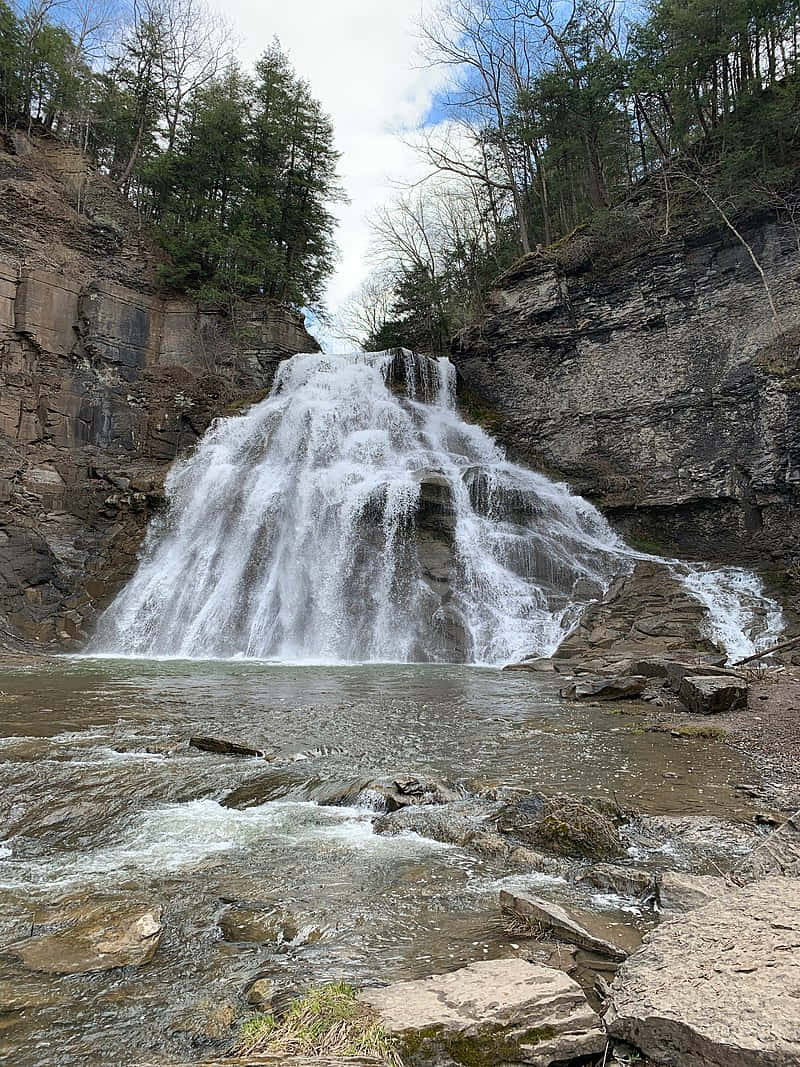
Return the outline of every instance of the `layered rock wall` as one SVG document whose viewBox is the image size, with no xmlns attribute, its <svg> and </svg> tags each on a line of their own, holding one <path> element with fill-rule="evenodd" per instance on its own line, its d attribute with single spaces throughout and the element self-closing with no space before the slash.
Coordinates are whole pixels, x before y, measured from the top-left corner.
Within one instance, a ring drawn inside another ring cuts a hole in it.
<svg viewBox="0 0 800 1067">
<path fill-rule="evenodd" d="M 722 223 L 635 240 L 628 249 L 620 238 L 613 257 L 599 255 L 596 241 L 577 234 L 559 250 L 534 253 L 498 280 L 483 320 L 457 337 L 453 356 L 471 402 L 517 458 L 561 480 L 602 508 L 617 526 L 647 549 L 761 566 L 777 578 L 793 575 L 797 590 L 800 529 L 795 518 L 800 488 L 800 239 L 796 228 L 765 215 L 740 226 L 763 270 L 778 313 L 774 319 L 762 280 L 745 245 Z"/>
<path fill-rule="evenodd" d="M 164 297 L 158 285 L 159 251 L 147 241 L 137 218 L 101 176 L 88 170 L 81 156 L 62 146 L 13 135 L 0 153 L 0 647 L 21 641 L 68 646 L 82 642 L 97 614 L 131 572 L 150 513 L 161 504 L 164 475 L 175 457 L 192 446 L 213 418 L 261 397 L 269 387 L 278 362 L 289 354 L 317 349 L 298 315 L 283 306 L 252 306 L 235 324 L 217 310 L 203 310 L 187 299 Z"/>
</svg>

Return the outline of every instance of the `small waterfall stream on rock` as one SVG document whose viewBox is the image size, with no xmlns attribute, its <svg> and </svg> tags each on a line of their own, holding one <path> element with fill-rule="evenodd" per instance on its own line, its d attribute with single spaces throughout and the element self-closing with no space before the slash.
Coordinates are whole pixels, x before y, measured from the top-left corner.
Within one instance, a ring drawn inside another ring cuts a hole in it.
<svg viewBox="0 0 800 1067">
<path fill-rule="evenodd" d="M 240 657 L 311 662 L 467 662 L 493 664 L 554 652 L 590 602 L 601 597 L 614 578 L 630 571 L 636 559 L 654 559 L 627 547 L 593 506 L 561 485 L 511 462 L 482 429 L 461 419 L 455 404 L 455 371 L 451 363 L 396 350 L 370 354 L 296 356 L 281 364 L 271 395 L 242 415 L 216 421 L 191 456 L 175 465 L 167 481 L 168 509 L 151 527 L 138 571 L 101 620 L 91 653 L 194 658 Z M 709 611 L 709 632 L 733 654 L 745 654 L 780 629 L 780 612 L 764 597 L 757 578 L 734 568 L 718 571 L 674 563 L 687 588 Z"/>
</svg>

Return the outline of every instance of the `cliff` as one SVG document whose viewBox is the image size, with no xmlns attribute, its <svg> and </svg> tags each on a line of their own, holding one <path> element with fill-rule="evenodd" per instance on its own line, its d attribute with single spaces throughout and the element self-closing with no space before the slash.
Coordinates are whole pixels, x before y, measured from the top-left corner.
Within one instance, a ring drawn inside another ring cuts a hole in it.
<svg viewBox="0 0 800 1067">
<path fill-rule="evenodd" d="M 797 593 L 800 574 L 800 526 L 796 521 L 800 476 L 800 238 L 797 227 L 766 213 L 739 223 L 763 271 L 778 313 L 773 317 L 762 280 L 746 248 L 722 221 L 707 216 L 664 235 L 664 210 L 642 201 L 635 210 L 606 220 L 606 234 L 577 233 L 560 247 L 528 256 L 495 283 L 484 318 L 455 339 L 454 354 L 467 404 L 502 439 L 513 456 L 565 482 L 599 506 L 627 537 L 646 549 L 697 558 L 754 565 L 783 586 L 790 602 Z"/>
<path fill-rule="evenodd" d="M 298 314 L 285 307 L 258 304 L 244 310 L 235 324 L 218 310 L 203 310 L 187 299 L 164 296 L 157 282 L 161 256 L 133 211 L 101 174 L 91 171 L 80 154 L 59 144 L 8 132 L 0 142 L 0 647 L 23 641 L 71 647 L 83 640 L 96 616 L 131 572 L 150 513 L 161 504 L 164 477 L 174 457 L 190 448 L 214 417 L 258 398 L 268 390 L 278 361 L 292 353 L 318 349 Z"/>
</svg>

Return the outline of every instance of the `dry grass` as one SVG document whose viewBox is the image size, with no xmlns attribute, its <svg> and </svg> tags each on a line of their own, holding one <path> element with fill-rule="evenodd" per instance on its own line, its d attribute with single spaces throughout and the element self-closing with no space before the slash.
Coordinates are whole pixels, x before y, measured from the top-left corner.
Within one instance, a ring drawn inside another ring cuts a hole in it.
<svg viewBox="0 0 800 1067">
<path fill-rule="evenodd" d="M 257 1016 L 245 1023 L 241 1030 L 235 1052 L 244 1055 L 255 1053 L 280 1057 L 300 1056 L 331 1057 L 371 1057 L 391 1067 L 404 1067 L 393 1041 L 366 1006 L 357 1001 L 355 990 L 345 983 L 335 983 L 310 990 L 294 1002 L 280 1021 L 270 1014 Z"/>
</svg>

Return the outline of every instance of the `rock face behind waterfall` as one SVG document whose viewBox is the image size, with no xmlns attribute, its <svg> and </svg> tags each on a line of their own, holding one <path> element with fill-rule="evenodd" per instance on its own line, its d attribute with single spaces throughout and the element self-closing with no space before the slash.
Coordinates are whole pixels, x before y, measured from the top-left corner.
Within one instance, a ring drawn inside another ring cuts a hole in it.
<svg viewBox="0 0 800 1067">
<path fill-rule="evenodd" d="M 138 572 L 101 621 L 93 647 L 99 651 L 192 656 L 240 655 L 288 659 L 506 662 L 530 651 L 552 654 L 590 599 L 600 597 L 614 576 L 631 568 L 627 550 L 593 507 L 542 476 L 509 463 L 484 431 L 463 421 L 455 408 L 453 365 L 400 351 L 355 355 L 302 355 L 281 364 L 271 395 L 244 415 L 215 424 L 189 459 L 175 466 L 167 482 L 168 509 L 153 526 Z"/>
<path fill-rule="evenodd" d="M 317 348 L 298 315 L 284 307 L 254 307 L 235 338 L 227 320 L 213 309 L 202 310 L 186 298 L 166 299 L 156 285 L 161 252 L 148 244 L 133 210 L 101 175 L 88 169 L 85 159 L 71 148 L 13 133 L 0 140 L 0 648 L 17 640 L 72 647 L 83 642 L 97 614 L 131 573 L 149 517 L 163 503 L 163 479 L 174 457 L 193 445 L 214 417 L 266 392 L 281 357 Z"/>
<path fill-rule="evenodd" d="M 559 248 L 525 258 L 496 282 L 484 319 L 458 337 L 452 359 L 482 410 L 491 412 L 492 427 L 515 458 L 562 479 L 597 504 L 622 532 L 671 554 L 772 567 L 792 581 L 800 549 L 800 532 L 796 519 L 800 449 L 800 303 L 798 285 L 800 255 L 794 230 L 768 216 L 739 222 L 740 229 L 760 261 L 778 309 L 778 322 L 773 321 L 761 280 L 744 248 L 723 225 L 691 223 L 664 236 L 663 210 L 645 202 L 626 207 L 626 216 L 608 220 L 612 233 L 605 241 L 579 232 Z"/>
</svg>

